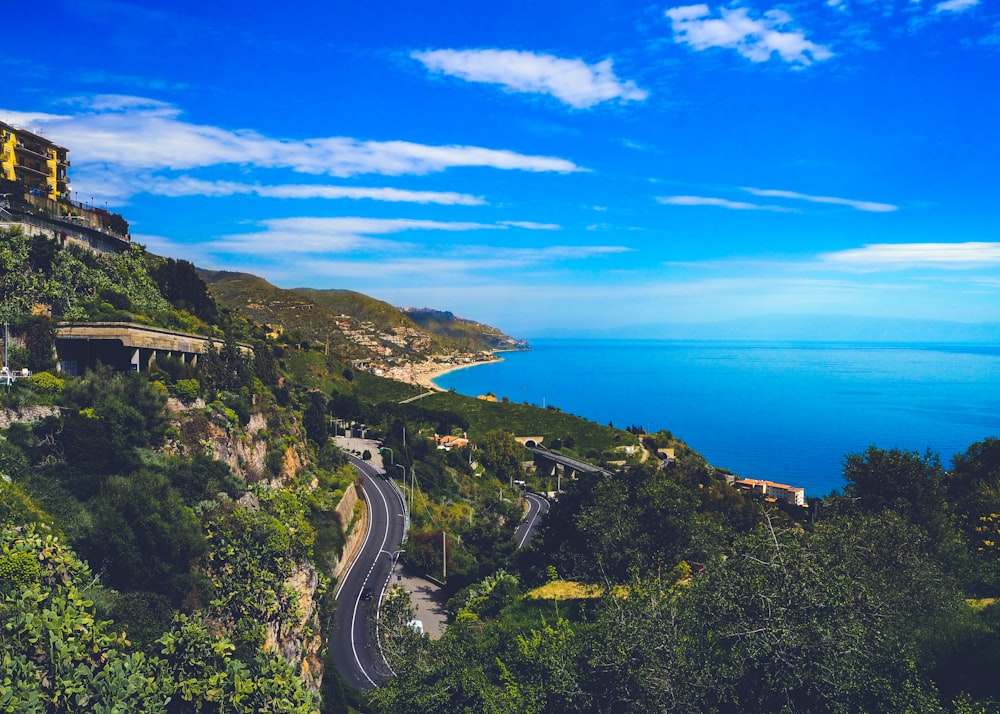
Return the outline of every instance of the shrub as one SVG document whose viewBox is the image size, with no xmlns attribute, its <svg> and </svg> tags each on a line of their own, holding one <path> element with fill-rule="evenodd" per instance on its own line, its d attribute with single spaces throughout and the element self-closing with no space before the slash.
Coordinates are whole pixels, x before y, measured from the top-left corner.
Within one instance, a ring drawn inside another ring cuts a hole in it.
<svg viewBox="0 0 1000 714">
<path fill-rule="evenodd" d="M 55 376 L 48 372 L 43 371 L 32 375 L 28 380 L 37 390 L 47 393 L 59 393 L 64 389 L 65 381 Z"/>
<path fill-rule="evenodd" d="M 175 388 L 175 392 L 178 398 L 185 402 L 192 402 L 200 396 L 201 390 L 201 386 L 197 379 L 181 379 L 176 382 Z"/>
</svg>

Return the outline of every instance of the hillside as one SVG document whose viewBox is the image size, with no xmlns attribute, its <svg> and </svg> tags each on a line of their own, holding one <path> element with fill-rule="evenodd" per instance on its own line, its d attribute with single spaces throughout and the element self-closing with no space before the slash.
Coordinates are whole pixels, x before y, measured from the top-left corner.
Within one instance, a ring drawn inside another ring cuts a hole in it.
<svg viewBox="0 0 1000 714">
<path fill-rule="evenodd" d="M 471 350 L 482 348 L 477 346 L 485 343 L 489 348 L 498 350 L 523 349 L 528 345 L 525 340 L 516 340 L 494 327 L 459 317 L 448 311 L 440 311 L 427 308 L 403 308 L 402 312 L 420 327 L 434 334 L 449 338 Z"/>
<path fill-rule="evenodd" d="M 286 341 L 294 343 L 308 342 L 333 351 L 343 358 L 361 363 L 372 360 L 372 372 L 395 376 L 391 370 L 413 362 L 424 362 L 443 356 L 463 356 L 468 359 L 484 357 L 480 353 L 501 349 L 524 348 L 525 343 L 508 336 L 496 328 L 456 317 L 450 313 L 425 310 L 403 310 L 360 293 L 347 290 L 323 290 L 308 288 L 281 289 L 256 276 L 243 273 L 200 270 L 199 274 L 220 306 L 242 314 L 254 322 L 268 326 L 272 334 L 285 336 Z"/>
</svg>

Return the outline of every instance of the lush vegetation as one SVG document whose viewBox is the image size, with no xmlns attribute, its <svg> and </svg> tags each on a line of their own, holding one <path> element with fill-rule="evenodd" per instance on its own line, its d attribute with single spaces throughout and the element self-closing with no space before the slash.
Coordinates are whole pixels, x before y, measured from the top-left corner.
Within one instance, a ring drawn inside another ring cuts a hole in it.
<svg viewBox="0 0 1000 714">
<path fill-rule="evenodd" d="M 193 265 L 182 261 L 165 260 L 147 253 L 137 244 L 121 254 L 109 255 L 96 253 L 77 246 L 59 247 L 54 238 L 38 235 L 29 237 L 18 228 L 0 231 L 0 300 L 2 304 L 2 318 L 10 321 L 16 328 L 32 326 L 39 321 L 39 315 L 46 315 L 55 320 L 99 321 L 128 321 L 198 332 L 212 332 L 207 321 L 218 321 L 212 305 L 205 302 L 205 287 L 197 278 Z M 167 290 L 162 292 L 157 276 L 166 280 Z M 18 355 L 14 358 L 27 365 L 27 356 Z M 51 335 L 44 346 L 51 353 Z"/>
<path fill-rule="evenodd" d="M 291 343 L 304 342 L 333 347 L 342 357 L 362 357 L 371 355 L 369 351 L 346 339 L 336 323 L 348 321 L 353 329 L 367 326 L 381 332 L 402 328 L 423 332 L 428 338 L 429 353 L 488 350 L 509 344 L 510 339 L 494 328 L 458 318 L 448 313 L 433 313 L 405 311 L 360 293 L 347 290 L 319 290 L 307 288 L 281 289 L 256 276 L 224 271 L 202 271 L 201 275 L 219 304 L 243 314 L 256 323 L 281 328 Z"/>
<path fill-rule="evenodd" d="M 931 456 L 873 448 L 845 459 L 846 495 L 828 498 L 809 514 L 747 499 L 693 461 L 661 469 L 641 467 L 613 477 L 580 478 L 552 509 L 538 538 L 511 571 L 488 576 L 451 600 L 456 618 L 439 642 L 411 636 L 398 614 L 386 622 L 397 678 L 371 696 L 374 711 L 614 712 L 681 711 L 893 712 L 998 711 L 1000 696 L 994 674 L 1000 661 L 1000 613 L 995 605 L 971 606 L 968 595 L 996 595 L 1000 582 L 993 526 L 1000 503 L 1000 441 L 989 439 L 974 445 L 947 471 Z M 598 584 L 582 601 L 540 603 L 528 595 L 533 586 L 562 577 Z"/>
<path fill-rule="evenodd" d="M 374 712 L 875 712 L 1000 712 L 1000 607 L 993 604 L 1000 588 L 1000 440 L 985 438 L 944 466 L 936 455 L 873 448 L 844 458 L 846 489 L 804 508 L 766 502 L 742 492 L 674 435 L 593 424 L 551 408 L 442 393 L 401 405 L 422 390 L 355 371 L 326 321 L 349 310 L 376 323 L 385 309 L 348 292 L 286 291 L 216 275 L 211 293 L 192 265 L 133 250 L 117 257 L 95 255 L 15 232 L 0 235 L 0 295 L 13 331 L 12 365 L 36 371 L 1 394 L 2 407 L 39 409 L 0 433 L 0 711 L 347 711 L 347 704 Z M 440 641 L 416 634 L 408 595 L 392 590 L 382 607 L 381 644 L 397 677 L 364 699 L 343 689 L 334 677 L 314 678 L 332 606 L 331 577 L 353 519 L 335 511 L 355 475 L 329 437 L 362 423 L 368 436 L 381 440 L 389 474 L 407 477 L 413 525 L 405 556 L 409 567 L 442 578 L 452 621 Z M 215 334 L 222 345 L 203 354 L 197 367 L 161 357 L 148 374 L 117 374 L 101 368 L 74 379 L 54 372 L 51 347 L 56 319 L 126 320 Z M 544 437 L 543 444 L 613 471 L 567 482 L 529 548 L 517 551 L 513 535 L 524 509 L 515 480 L 551 492 L 556 482 L 530 471 L 530 457 L 513 436 Z M 284 334 L 274 337 L 255 307 L 271 299 L 288 301 Z M 435 436 L 465 434 L 472 444 L 439 450 Z M 220 285 L 240 286 L 223 310 L 214 302 Z M 660 449 L 673 449 L 672 462 L 655 458 Z"/>
<path fill-rule="evenodd" d="M 334 509 L 356 477 L 342 456 L 309 421 L 317 379 L 310 368 L 300 381 L 289 378 L 299 351 L 258 342 L 251 357 L 236 343 L 259 336 L 241 317 L 219 311 L 191 264 L 150 256 L 138 248 L 117 256 L 99 255 L 11 231 L 0 240 L 0 282 L 14 340 L 10 348 L 12 366 L 36 370 L 30 379 L 19 379 L 2 393 L 3 407 L 44 409 L 0 432 L 0 529 L 0 641 L 0 711 L 317 711 L 322 623 L 330 616 L 329 574 L 342 553 L 345 525 Z M 53 326 L 56 319 L 120 320 L 199 330 L 222 337 L 223 346 L 203 354 L 197 368 L 162 355 L 148 374 L 118 373 L 102 367 L 75 379 L 51 373 Z M 218 460 L 237 449 L 245 456 Z"/>
</svg>

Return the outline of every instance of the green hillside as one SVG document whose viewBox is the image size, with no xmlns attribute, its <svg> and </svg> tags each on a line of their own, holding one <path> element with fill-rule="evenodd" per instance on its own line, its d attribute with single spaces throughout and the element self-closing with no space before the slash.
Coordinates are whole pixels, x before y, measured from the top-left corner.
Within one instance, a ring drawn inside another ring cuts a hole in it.
<svg viewBox="0 0 1000 714">
<path fill-rule="evenodd" d="M 490 349 L 513 349 L 526 347 L 524 340 L 514 340 L 496 328 L 456 316 L 448 311 L 441 311 L 425 308 L 407 308 L 402 311 L 405 315 L 422 328 L 435 334 L 449 338 L 470 349 L 481 349 L 484 342 Z"/>
<path fill-rule="evenodd" d="M 287 334 L 290 341 L 329 345 L 346 358 L 357 359 L 375 355 L 386 357 L 384 350 L 390 350 L 395 358 L 418 359 L 452 353 L 487 351 L 524 345 L 495 328 L 455 317 L 451 313 L 427 311 L 406 311 L 360 293 L 347 290 L 323 290 L 308 288 L 281 289 L 254 275 L 233 272 L 200 270 L 200 275 L 219 305 L 242 314 L 254 322 L 269 326 L 273 331 Z"/>
</svg>

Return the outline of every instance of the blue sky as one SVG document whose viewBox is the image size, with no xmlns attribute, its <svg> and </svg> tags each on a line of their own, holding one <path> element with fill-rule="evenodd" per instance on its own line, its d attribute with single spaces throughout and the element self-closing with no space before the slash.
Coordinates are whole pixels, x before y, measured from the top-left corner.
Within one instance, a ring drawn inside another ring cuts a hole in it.
<svg viewBox="0 0 1000 714">
<path fill-rule="evenodd" d="M 403 306 L 434 307 L 493 324 L 519 336 L 591 329 L 670 335 L 654 325 L 729 325 L 766 324 L 775 316 L 828 316 L 832 319 L 998 323 L 1000 310 L 1000 8 L 996 0 L 828 0 L 821 2 L 651 3 L 602 0 L 487 3 L 138 2 L 57 0 L 39 8 L 17 4 L 4 12 L 10 31 L 0 49 L 0 120 L 38 131 L 70 149 L 72 187 L 78 200 L 109 206 L 131 221 L 134 240 L 157 252 L 211 268 L 253 272 L 282 287 L 348 288 Z M 797 337 L 823 337 L 823 319 L 799 319 Z M 916 339 L 932 336 L 923 322 L 908 322 Z"/>
</svg>

